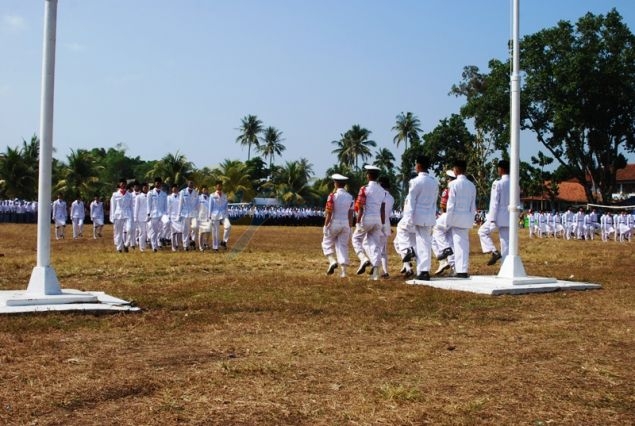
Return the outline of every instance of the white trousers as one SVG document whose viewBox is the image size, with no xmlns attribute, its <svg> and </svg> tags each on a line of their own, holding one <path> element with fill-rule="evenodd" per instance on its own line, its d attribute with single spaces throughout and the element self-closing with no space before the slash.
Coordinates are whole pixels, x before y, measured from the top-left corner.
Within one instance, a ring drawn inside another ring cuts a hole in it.
<svg viewBox="0 0 635 426">
<path fill-rule="evenodd" d="M 490 253 L 496 249 L 496 247 L 491 236 L 492 232 L 498 228 L 498 230 L 501 247 L 500 252 L 503 260 L 508 253 L 509 247 L 509 227 L 500 227 L 499 229 L 494 222 L 486 222 L 481 225 L 478 231 L 481 246 L 483 253 Z"/>
<path fill-rule="evenodd" d="M 114 219 L 113 226 L 113 236 L 115 248 L 119 251 L 123 250 L 126 242 L 125 239 L 126 223 L 129 219 Z"/>
<path fill-rule="evenodd" d="M 349 240 L 351 231 L 347 220 L 345 223 L 332 222 L 327 233 L 323 235 L 322 246 L 323 254 L 328 257 L 335 254 L 339 265 L 350 265 L 349 254 Z"/>
<path fill-rule="evenodd" d="M 407 226 L 405 220 L 400 220 L 397 225 L 395 237 L 393 243 L 395 249 L 398 254 L 402 257 L 404 256 L 404 253 L 407 249 L 416 245 L 416 235 L 413 227 Z"/>
<path fill-rule="evenodd" d="M 352 245 L 361 262 L 364 261 L 368 258 L 370 261 L 372 266 L 376 267 L 380 266 L 380 236 L 382 232 L 382 225 L 380 221 L 372 221 L 368 220 L 362 227 L 358 222 L 352 236 Z M 367 245 L 367 250 L 364 249 L 364 241 Z"/>
<path fill-rule="evenodd" d="M 417 262 L 417 271 L 418 273 L 430 271 L 431 263 L 431 251 L 432 231 L 432 227 L 415 225 L 416 244 Z"/>
<path fill-rule="evenodd" d="M 80 236 L 83 232 L 83 228 L 84 220 L 81 218 L 72 218 L 73 238 L 76 238 Z"/>
<path fill-rule="evenodd" d="M 455 259 L 455 273 L 467 273 L 469 265 L 469 252 L 470 248 L 469 237 L 469 228 L 462 228 L 452 227 L 450 230 L 452 240 Z"/>
</svg>

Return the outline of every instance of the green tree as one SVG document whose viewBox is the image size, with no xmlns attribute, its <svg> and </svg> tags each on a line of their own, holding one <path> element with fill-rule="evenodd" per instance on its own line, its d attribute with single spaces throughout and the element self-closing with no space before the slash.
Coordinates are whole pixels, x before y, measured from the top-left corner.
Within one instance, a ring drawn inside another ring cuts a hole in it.
<svg viewBox="0 0 635 426">
<path fill-rule="evenodd" d="M 11 148 L 7 147 L 7 151 L 0 155 L 0 197 L 7 198 L 17 198 L 29 200 L 34 200 L 37 198 L 39 155 L 39 139 L 34 135 L 28 143 L 24 140 L 21 148 Z"/>
<path fill-rule="evenodd" d="M 239 143 L 244 146 L 248 145 L 248 156 L 247 161 L 250 161 L 250 156 L 251 146 L 253 145 L 257 148 L 259 145 L 259 137 L 263 130 L 263 126 L 262 121 L 258 119 L 256 115 L 247 115 L 241 119 L 241 126 L 236 130 L 240 130 L 240 135 L 236 139 L 236 143 Z"/>
<path fill-rule="evenodd" d="M 61 178 L 55 186 L 55 192 L 59 192 L 63 193 L 66 199 L 74 199 L 79 196 L 84 200 L 90 200 L 98 187 L 99 181 L 99 176 L 103 166 L 99 165 L 93 156 L 88 150 L 82 149 L 72 150 L 67 157 L 67 163 L 61 166 L 60 174 Z"/>
<path fill-rule="evenodd" d="M 373 164 L 381 169 L 385 173 L 392 172 L 395 166 L 394 161 L 395 163 L 395 158 L 393 154 L 389 149 L 385 148 L 380 148 L 375 154 L 375 159 Z"/>
<path fill-rule="evenodd" d="M 408 147 L 408 142 L 419 138 L 419 133 L 422 131 L 420 127 L 420 120 L 411 112 L 403 113 L 403 112 L 396 116 L 396 124 L 390 129 L 396 132 L 393 141 L 398 148 L 401 142 L 404 142 L 404 152 Z"/>
<path fill-rule="evenodd" d="M 262 138 L 262 144 L 258 148 L 261 154 L 269 159 L 269 168 L 270 172 L 272 169 L 274 157 L 276 155 L 280 155 L 286 148 L 282 143 L 283 139 L 282 136 L 282 132 L 274 127 L 270 126 L 264 129 L 264 135 Z"/>
<path fill-rule="evenodd" d="M 231 202 L 247 202 L 252 200 L 255 194 L 248 168 L 246 164 L 238 160 L 224 160 L 214 172 L 218 179 L 223 182 L 223 189 L 228 198 Z"/>
<path fill-rule="evenodd" d="M 341 136 L 340 140 L 331 142 L 338 147 L 331 152 L 336 154 L 340 164 L 351 167 L 355 166 L 356 169 L 359 170 L 359 158 L 363 161 L 372 156 L 371 147 L 376 147 L 376 142 L 369 139 L 371 131 L 356 124 Z"/>
<path fill-rule="evenodd" d="M 185 184 L 186 180 L 194 173 L 195 169 L 193 164 L 182 154 L 181 155 L 178 150 L 175 154 L 168 154 L 158 161 L 150 171 L 146 175 L 147 178 L 151 180 L 155 177 L 162 177 L 165 184 L 170 185 L 175 184 L 180 186 Z"/>
<path fill-rule="evenodd" d="M 286 162 L 283 166 L 277 169 L 274 178 L 274 182 L 277 194 L 279 199 L 288 205 L 297 206 L 313 203 L 317 203 L 320 198 L 320 196 L 309 183 L 313 173 L 312 166 L 307 159 L 303 158 L 297 161 Z"/>
<path fill-rule="evenodd" d="M 588 13 L 577 21 L 575 26 L 566 21 L 561 21 L 556 26 L 525 37 L 521 42 L 521 66 L 527 74 L 523 94 L 526 99 L 523 127 L 532 131 L 537 135 L 538 140 L 561 165 L 568 168 L 573 176 L 584 186 L 589 201 L 609 200 L 616 187 L 616 172 L 627 164 L 624 152 L 635 152 L 635 38 L 614 8 L 605 16 Z M 587 174 L 599 190 L 599 195 L 592 191 Z"/>
</svg>

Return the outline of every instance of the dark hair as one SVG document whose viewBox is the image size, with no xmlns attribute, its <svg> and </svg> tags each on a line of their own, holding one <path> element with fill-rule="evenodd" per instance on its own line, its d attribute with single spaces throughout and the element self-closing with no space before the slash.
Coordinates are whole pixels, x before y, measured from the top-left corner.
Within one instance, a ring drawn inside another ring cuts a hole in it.
<svg viewBox="0 0 635 426">
<path fill-rule="evenodd" d="M 501 160 L 497 163 L 497 167 L 502 169 L 506 172 L 509 172 L 510 168 L 510 166 L 509 161 L 505 160 Z"/>
<path fill-rule="evenodd" d="M 390 187 L 390 180 L 388 176 L 384 175 L 383 175 L 378 178 L 378 183 L 385 189 L 389 189 Z"/>
<path fill-rule="evenodd" d="M 428 169 L 430 165 L 430 161 L 428 157 L 425 155 L 418 155 L 416 159 L 416 164 L 417 164 L 421 165 L 423 169 L 427 170 Z"/>
</svg>

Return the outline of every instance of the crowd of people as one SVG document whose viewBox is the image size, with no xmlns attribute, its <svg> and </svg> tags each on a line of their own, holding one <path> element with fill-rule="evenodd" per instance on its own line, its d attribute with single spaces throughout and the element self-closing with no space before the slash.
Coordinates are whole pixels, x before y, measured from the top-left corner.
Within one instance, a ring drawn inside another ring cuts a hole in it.
<svg viewBox="0 0 635 426">
<path fill-rule="evenodd" d="M 593 240 L 598 236 L 603 241 L 631 241 L 632 235 L 635 230 L 635 211 L 631 214 L 625 210 L 614 212 L 607 210 L 600 215 L 594 207 L 588 211 L 580 207 L 576 213 L 572 207 L 563 212 L 554 211 L 550 212 L 529 210 L 526 216 L 526 225 L 530 237 L 547 238 L 556 238 L 584 240 Z"/>
</svg>

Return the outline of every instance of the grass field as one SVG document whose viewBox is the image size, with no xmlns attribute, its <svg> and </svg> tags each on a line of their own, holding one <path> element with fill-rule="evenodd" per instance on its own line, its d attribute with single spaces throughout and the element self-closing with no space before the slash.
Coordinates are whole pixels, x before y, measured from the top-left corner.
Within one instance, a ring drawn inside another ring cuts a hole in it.
<svg viewBox="0 0 635 426">
<path fill-rule="evenodd" d="M 635 423 L 635 243 L 530 239 L 521 231 L 521 255 L 528 274 L 599 283 L 603 290 L 494 297 L 405 285 L 399 275 L 396 255 L 392 259 L 391 278 L 379 281 L 353 275 L 344 279 L 325 275 L 327 263 L 320 250 L 321 228 L 234 227 L 229 252 L 145 252 L 115 253 L 109 226 L 103 239 L 52 241 L 52 263 L 63 288 L 101 291 L 131 301 L 143 309 L 141 313 L 111 314 L 54 313 L 0 316 L 0 424 L 19 425 L 306 424 L 529 424 L 623 425 Z M 0 290 L 25 289 L 36 260 L 36 225 L 0 224 Z M 473 232 L 470 274 L 495 274 L 498 267 L 487 267 Z"/>
</svg>

